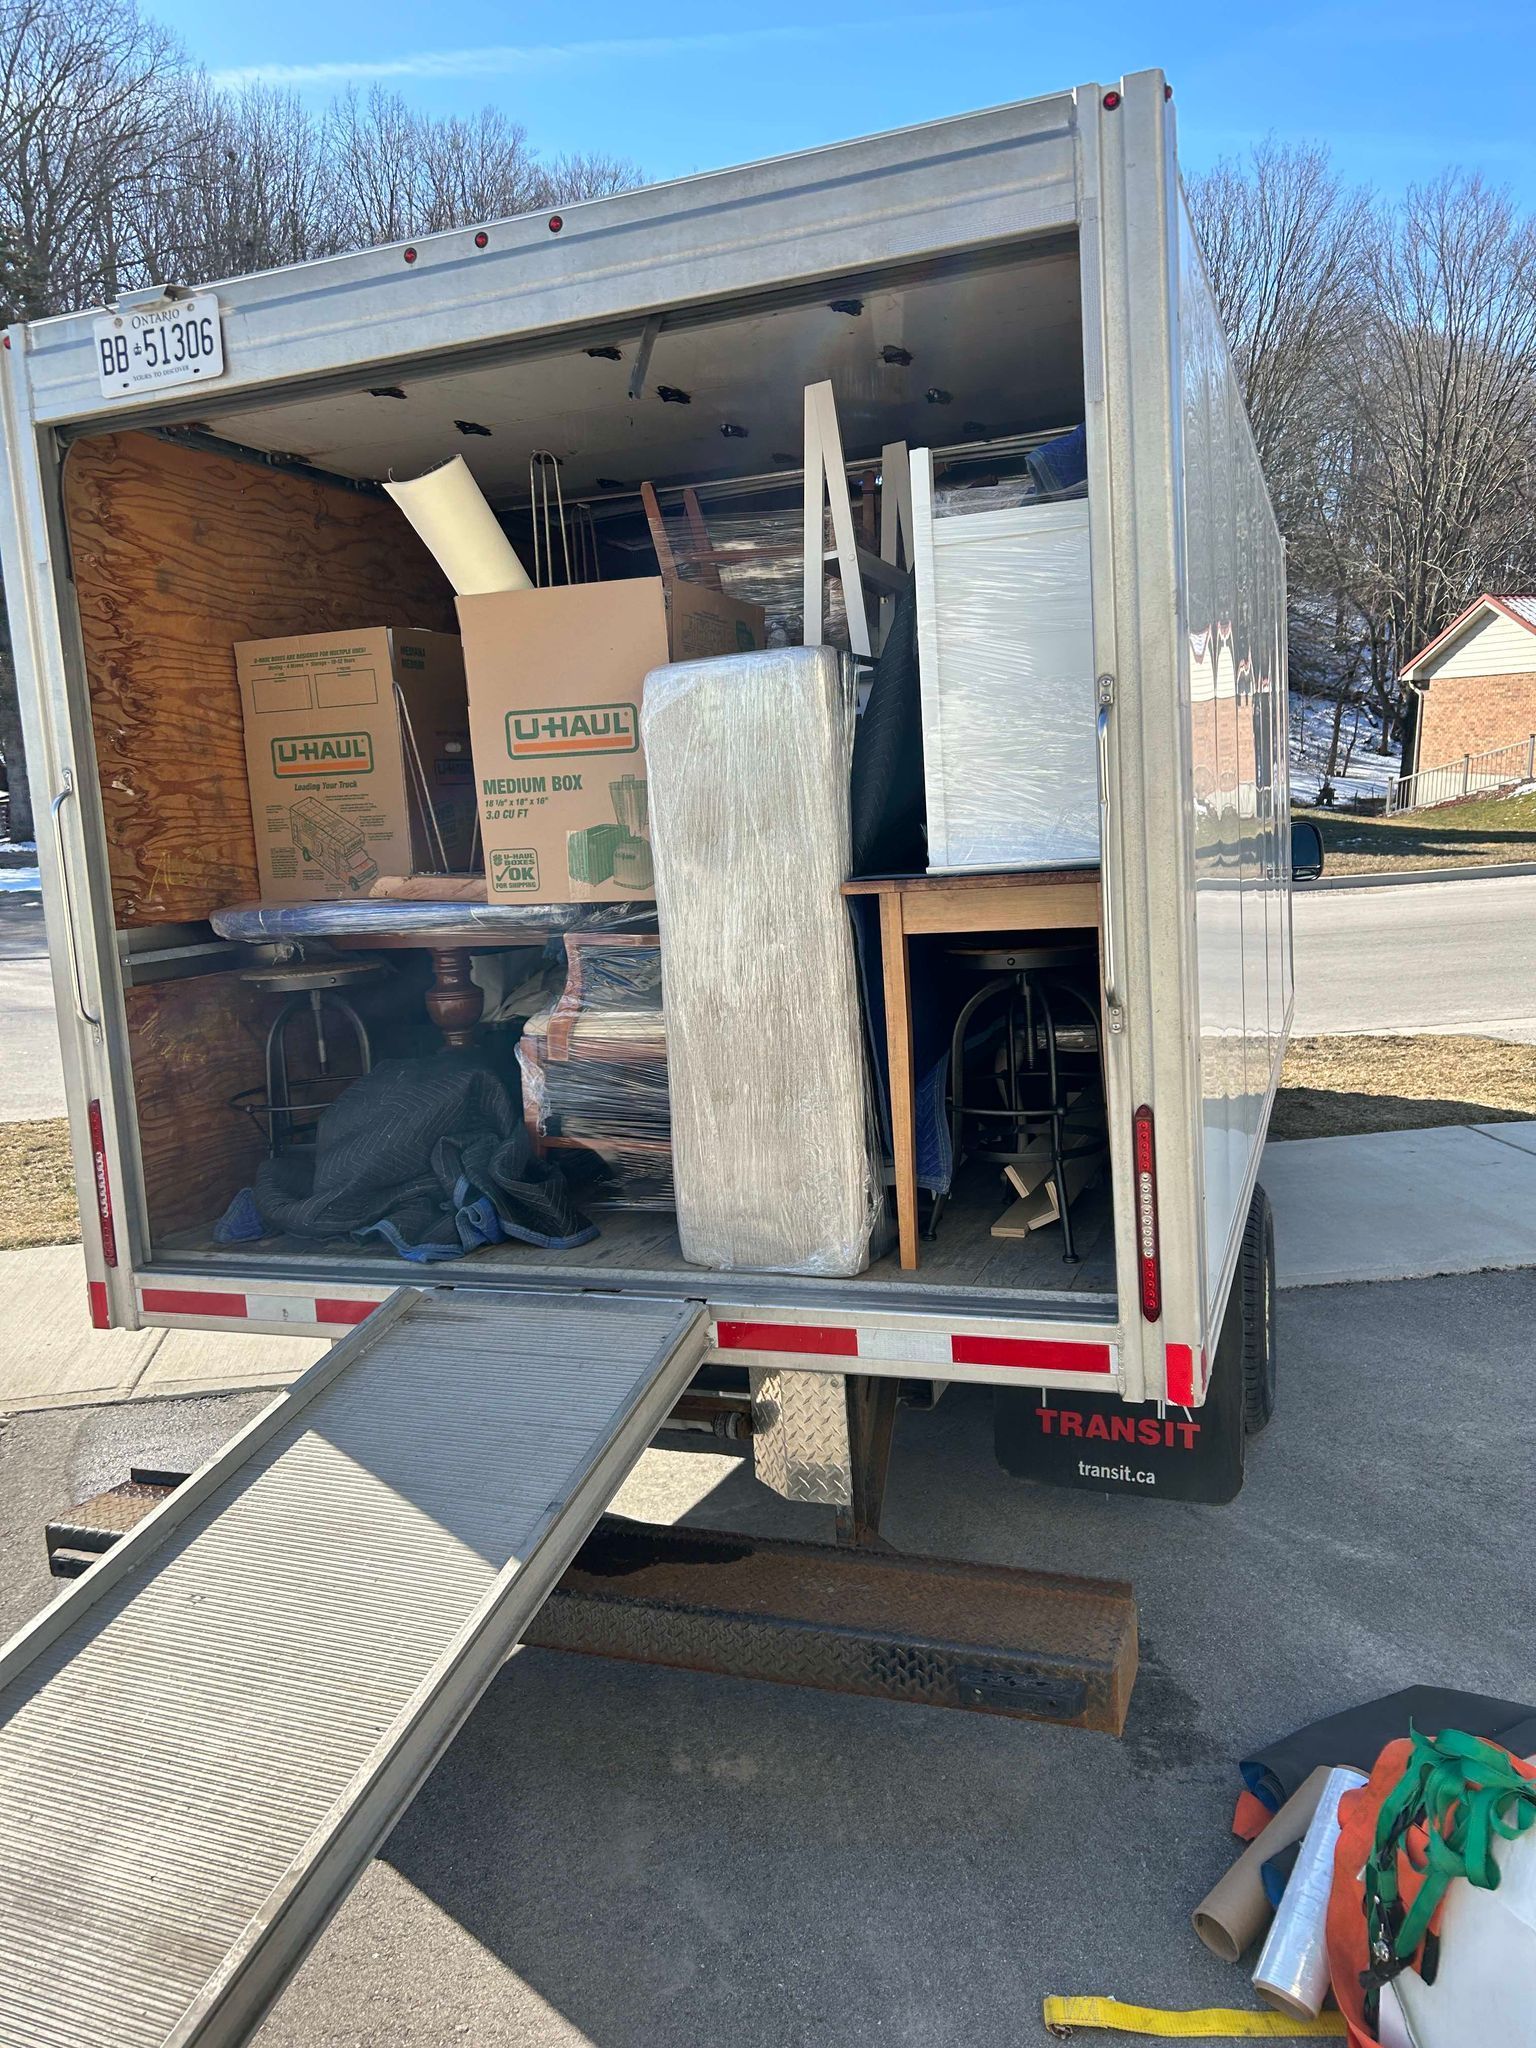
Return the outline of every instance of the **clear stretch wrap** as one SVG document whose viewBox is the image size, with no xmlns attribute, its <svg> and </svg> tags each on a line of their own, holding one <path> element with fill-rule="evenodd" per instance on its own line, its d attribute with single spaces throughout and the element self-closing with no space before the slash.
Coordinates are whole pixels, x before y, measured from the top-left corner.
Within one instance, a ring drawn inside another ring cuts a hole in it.
<svg viewBox="0 0 1536 2048">
<path fill-rule="evenodd" d="M 573 933 L 566 935 L 567 978 L 558 1002 L 529 1018 L 518 1047 L 525 1117 L 541 1151 L 551 1153 L 575 1176 L 574 1152 L 602 1163 L 603 1175 L 595 1187 L 581 1189 L 586 1206 L 668 1211 L 673 1205 L 667 1051 L 657 938 L 615 934 Z"/>
<path fill-rule="evenodd" d="M 1087 502 L 994 503 L 990 492 L 933 493 L 931 463 L 921 450 L 913 459 L 914 558 L 930 871 L 941 872 L 1044 869 L 1097 864 L 1099 857 L 1097 749 Z"/>
<path fill-rule="evenodd" d="M 834 649 L 774 649 L 659 669 L 646 678 L 642 721 L 649 776 L 672 1089 L 673 1164 L 682 1255 L 699 1266 L 847 1277 L 864 1269 L 882 1197 L 873 1162 L 873 1126 L 850 927 L 840 885 L 847 876 L 853 707 Z"/>
<path fill-rule="evenodd" d="M 655 909 L 651 902 L 611 902 L 543 905 L 448 901 L 354 899 L 288 904 L 244 904 L 213 910 L 209 919 L 216 933 L 227 940 L 260 943 L 342 936 L 421 933 L 422 945 L 517 946 L 550 933 L 573 930 L 622 930 L 655 926 Z"/>
</svg>

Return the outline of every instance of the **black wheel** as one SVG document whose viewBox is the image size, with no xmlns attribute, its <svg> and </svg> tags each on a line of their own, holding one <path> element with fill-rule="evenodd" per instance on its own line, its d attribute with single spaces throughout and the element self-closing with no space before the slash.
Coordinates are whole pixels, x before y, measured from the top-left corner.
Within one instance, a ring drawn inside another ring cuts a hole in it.
<svg viewBox="0 0 1536 2048">
<path fill-rule="evenodd" d="M 1243 1415 L 1246 1434 L 1257 1435 L 1267 1425 L 1273 1415 L 1276 1389 L 1275 1280 L 1275 1244 L 1272 1208 L 1262 1187 L 1255 1187 L 1246 1225 L 1233 1293 L 1241 1298 Z"/>
</svg>

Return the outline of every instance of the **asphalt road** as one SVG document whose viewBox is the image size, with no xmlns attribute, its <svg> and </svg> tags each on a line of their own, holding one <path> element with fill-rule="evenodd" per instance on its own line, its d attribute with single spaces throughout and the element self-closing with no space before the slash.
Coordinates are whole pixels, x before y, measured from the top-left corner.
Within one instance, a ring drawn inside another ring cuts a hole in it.
<svg viewBox="0 0 1536 2048">
<path fill-rule="evenodd" d="M 1296 1726 L 1417 1680 L 1530 1698 L 1527 1614 L 1536 1547 L 1536 1428 L 1526 1396 L 1536 1273 L 1310 1290 L 1281 1298 L 1282 1404 L 1236 1504 L 1220 1509 L 1036 1491 L 1004 1477 L 991 1462 L 986 1397 L 954 1388 L 933 1415 L 902 1414 L 887 1529 L 898 1547 L 1132 1579 L 1142 1608 L 1142 1668 L 1125 1739 L 531 1651 L 505 1669 L 273 2012 L 260 2048 L 671 2048 L 818 2048 L 839 2042 L 925 2048 L 1013 2048 L 1047 2039 L 1038 2015 L 1045 1992 L 1094 1992 L 1170 2006 L 1252 2004 L 1247 1980 L 1196 1943 L 1187 1914 L 1237 1850 L 1228 1830 L 1240 1755 Z M 129 1457 L 172 1463 L 204 1453 L 251 1410 L 245 1399 L 18 1415 L 0 1436 L 0 1634 L 49 1596 L 37 1527 L 48 1510 L 120 1475 Z M 621 1503 L 626 1512 L 726 1526 L 826 1536 L 826 1512 L 777 1504 L 725 1459 L 651 1452 Z"/>
<path fill-rule="evenodd" d="M 65 1115 L 63 1080 L 41 901 L 33 894 L 0 893 L 0 1002 L 3 1006 L 3 1036 L 0 1040 L 0 1122 L 40 1120 Z"/>
<path fill-rule="evenodd" d="M 1294 899 L 1296 994 L 1295 1030 L 1299 1033 L 1419 1032 L 1462 1033 L 1536 1043 L 1536 875 L 1493 879 L 1350 889 L 1298 890 Z"/>
</svg>

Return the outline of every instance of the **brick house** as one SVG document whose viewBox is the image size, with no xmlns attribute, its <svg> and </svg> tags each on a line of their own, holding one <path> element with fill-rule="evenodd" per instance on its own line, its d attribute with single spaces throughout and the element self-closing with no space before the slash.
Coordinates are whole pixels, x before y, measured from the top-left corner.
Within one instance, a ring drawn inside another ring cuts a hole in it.
<svg viewBox="0 0 1536 2048">
<path fill-rule="evenodd" d="M 1536 736 L 1536 595 L 1484 595 L 1478 598 L 1403 667 L 1401 677 L 1410 687 L 1409 728 L 1404 751 L 1403 774 L 1434 768 Z"/>
</svg>

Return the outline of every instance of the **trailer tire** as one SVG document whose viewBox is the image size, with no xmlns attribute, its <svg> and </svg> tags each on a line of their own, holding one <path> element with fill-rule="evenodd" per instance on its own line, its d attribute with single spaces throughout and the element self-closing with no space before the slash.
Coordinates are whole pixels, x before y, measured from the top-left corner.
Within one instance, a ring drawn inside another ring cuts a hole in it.
<svg viewBox="0 0 1536 2048">
<path fill-rule="evenodd" d="M 1276 1269 L 1273 1212 L 1265 1191 L 1256 1185 L 1246 1221 L 1237 1275 L 1242 1329 L 1243 1418 L 1247 1435 L 1260 1434 L 1272 1417 L 1276 1394 L 1276 1351 L 1275 1318 Z"/>
</svg>

